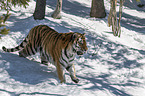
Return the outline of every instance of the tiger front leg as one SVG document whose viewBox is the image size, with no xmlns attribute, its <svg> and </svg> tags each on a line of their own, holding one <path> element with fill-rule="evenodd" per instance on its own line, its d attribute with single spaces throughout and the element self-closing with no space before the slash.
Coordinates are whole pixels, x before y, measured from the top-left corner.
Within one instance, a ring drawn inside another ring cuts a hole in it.
<svg viewBox="0 0 145 96">
<path fill-rule="evenodd" d="M 76 77 L 74 64 L 71 64 L 73 65 L 69 66 L 66 68 L 69 73 L 72 80 L 73 81 L 76 83 L 80 82 L 78 81 L 80 80 Z"/>
</svg>

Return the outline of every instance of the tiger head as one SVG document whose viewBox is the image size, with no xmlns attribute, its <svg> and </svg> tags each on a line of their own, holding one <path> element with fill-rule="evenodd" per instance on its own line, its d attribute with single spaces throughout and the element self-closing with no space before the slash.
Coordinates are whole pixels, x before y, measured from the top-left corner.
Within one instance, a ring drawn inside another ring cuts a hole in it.
<svg viewBox="0 0 145 96">
<path fill-rule="evenodd" d="M 85 52 L 86 52 L 88 48 L 87 49 L 85 37 L 85 33 L 83 34 L 75 32 L 73 35 L 73 41 L 74 39 L 73 43 L 74 41 L 73 46 L 74 47 L 72 47 L 74 52 L 78 53 L 76 54 L 79 55 L 83 55 L 84 53 Z"/>
</svg>

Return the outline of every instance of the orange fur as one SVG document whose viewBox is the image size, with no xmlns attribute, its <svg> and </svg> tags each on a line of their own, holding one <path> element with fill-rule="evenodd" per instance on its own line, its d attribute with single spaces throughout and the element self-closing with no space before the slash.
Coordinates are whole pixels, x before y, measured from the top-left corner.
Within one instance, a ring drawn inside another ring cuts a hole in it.
<svg viewBox="0 0 145 96">
<path fill-rule="evenodd" d="M 39 37 L 43 40 L 41 40 L 43 51 L 44 49 L 46 53 L 51 55 L 52 58 L 56 66 L 57 70 L 58 76 L 62 83 L 64 80 L 63 75 L 63 71 L 59 62 L 59 61 L 61 54 L 61 50 L 65 48 L 68 44 L 68 49 L 71 45 L 72 47 L 73 42 L 71 39 L 71 37 L 74 33 L 73 32 L 65 33 L 59 33 L 52 29 L 47 26 L 42 27 L 40 24 L 39 26 L 37 26 L 31 29 L 30 33 L 29 34 L 29 41 L 32 45 L 32 46 L 37 43 L 33 42 L 35 41 L 35 37 L 41 36 Z M 45 31 L 40 31 L 42 30 L 45 29 L 49 30 L 49 32 L 46 31 L 47 33 L 45 37 L 44 39 L 43 34 L 45 34 Z M 35 33 L 35 28 L 37 28 L 37 30 Z M 41 28 L 41 30 L 38 29 Z M 75 42 L 77 38 L 74 41 Z M 50 36 L 51 34 L 51 38 Z M 60 38 L 59 36 L 60 34 Z M 34 36 L 35 35 L 37 36 Z"/>
<path fill-rule="evenodd" d="M 62 66 L 59 61 L 61 56 L 61 53 L 62 49 L 66 48 L 66 46 L 69 50 L 70 45 L 71 47 L 73 43 L 76 42 L 77 38 L 79 38 L 83 39 L 84 44 L 79 46 L 84 47 L 86 47 L 85 49 L 87 50 L 86 44 L 85 37 L 84 35 L 76 32 L 75 33 L 76 34 L 77 34 L 75 39 L 74 40 L 71 38 L 74 34 L 74 32 L 64 33 L 59 33 L 49 27 L 45 25 L 41 25 L 37 26 L 31 29 L 29 34 L 28 35 L 29 42 L 27 42 L 33 45 L 31 46 L 38 46 L 40 41 L 41 45 L 41 46 L 45 52 L 51 56 L 57 69 L 58 76 L 61 81 L 61 83 L 64 82 L 63 71 Z M 39 41 L 36 40 L 38 39 Z"/>
<path fill-rule="evenodd" d="M 85 39 L 85 35 L 80 33 L 75 32 L 63 33 L 59 33 L 49 27 L 45 25 L 39 25 L 31 29 L 28 35 L 22 43 L 18 46 L 17 47 L 8 49 L 3 46 L 3 50 L 7 52 L 12 52 L 19 51 L 19 56 L 24 57 L 30 56 L 36 54 L 36 52 L 40 52 L 41 57 L 41 61 L 43 61 L 43 64 L 48 61 L 52 63 L 56 66 L 59 79 L 61 80 L 61 84 L 63 82 L 65 82 L 63 71 L 63 67 L 65 67 L 70 73 L 71 79 L 75 82 L 77 83 L 78 81 L 76 76 L 75 75 L 75 71 L 73 74 L 72 70 L 73 71 L 72 67 L 68 64 L 64 66 L 63 64 L 60 64 L 63 57 L 61 57 L 62 55 L 62 50 L 65 50 L 64 56 L 67 52 L 66 51 L 72 52 L 72 46 L 76 46 L 77 44 L 77 49 L 78 47 L 80 51 L 81 49 L 80 48 L 82 48 L 82 51 L 87 51 L 86 41 Z M 76 51 L 74 48 L 73 51 L 75 50 L 74 54 L 75 53 L 80 54 L 79 51 Z M 72 60 L 74 60 L 74 55 Z M 75 44 L 75 45 L 72 44 L 76 43 Z M 83 53 L 84 52 L 80 53 L 83 54 Z M 69 63 L 71 62 L 66 62 Z M 78 46 L 79 43 L 79 47 Z"/>
</svg>

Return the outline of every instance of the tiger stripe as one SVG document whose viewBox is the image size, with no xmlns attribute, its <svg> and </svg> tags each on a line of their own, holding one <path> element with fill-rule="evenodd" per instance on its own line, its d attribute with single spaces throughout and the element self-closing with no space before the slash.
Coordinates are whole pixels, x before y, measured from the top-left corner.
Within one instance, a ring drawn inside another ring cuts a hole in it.
<svg viewBox="0 0 145 96">
<path fill-rule="evenodd" d="M 61 81 L 61 82 L 65 82 L 63 67 L 70 73 L 71 80 L 78 84 L 79 80 L 75 75 L 74 68 L 75 67 L 72 67 L 76 54 L 81 55 L 87 50 L 86 42 L 85 39 L 85 35 L 77 32 L 61 33 L 59 33 L 53 29 L 52 29 L 46 25 L 38 25 L 31 29 L 29 33 L 22 43 L 14 48 L 7 48 L 3 46 L 2 49 L 6 52 L 12 52 L 19 51 L 19 56 L 24 57 L 34 55 L 38 52 L 40 52 L 41 62 L 44 63 L 42 62 L 46 63 L 49 62 L 55 65 L 57 69 L 57 73 L 59 78 Z"/>
</svg>

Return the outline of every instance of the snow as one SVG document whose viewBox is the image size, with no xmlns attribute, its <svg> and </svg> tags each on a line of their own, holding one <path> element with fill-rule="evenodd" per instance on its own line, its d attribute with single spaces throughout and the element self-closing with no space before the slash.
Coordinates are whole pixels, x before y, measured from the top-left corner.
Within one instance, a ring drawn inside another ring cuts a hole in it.
<svg viewBox="0 0 145 96">
<path fill-rule="evenodd" d="M 145 7 L 139 9 L 135 0 L 127 0 L 124 4 L 121 24 L 122 26 L 121 31 L 122 29 L 121 37 L 114 37 L 111 31 L 111 27 L 108 27 L 107 21 L 107 17 L 102 19 L 90 18 L 89 15 L 91 4 L 91 0 L 63 0 L 62 19 L 54 19 L 50 16 L 54 10 L 56 5 L 56 1 L 47 0 L 46 14 L 46 18 L 43 20 L 34 20 L 32 16 L 35 8 L 35 1 L 31 0 L 27 9 L 19 7 L 13 7 L 11 11 L 11 17 L 7 22 L 9 26 L 6 27 L 10 29 L 10 33 L 0 39 L 0 96 L 65 96 L 145 96 L 145 76 L 144 72 L 145 68 L 145 32 Z M 1 48 L 4 46 L 11 48 L 16 46 L 20 44 L 29 32 L 29 30 L 35 26 L 40 24 L 44 24 L 49 26 L 59 32 L 75 32 L 86 33 L 87 43 L 88 49 L 87 53 L 80 57 L 78 55 L 75 60 L 75 65 L 77 77 L 81 80 L 78 84 L 73 83 L 70 78 L 66 71 L 66 84 L 60 84 L 56 73 L 56 68 L 52 65 L 46 66 L 39 63 L 40 61 L 39 54 L 27 58 L 23 58 L 18 56 L 18 52 L 10 53 L 3 52 Z M 106 11 L 108 16 L 110 5 L 108 0 L 104 0 Z M 141 0 L 141 3 L 144 3 L 144 0 Z M 2 15 L 3 11 L 0 15 Z"/>
</svg>

